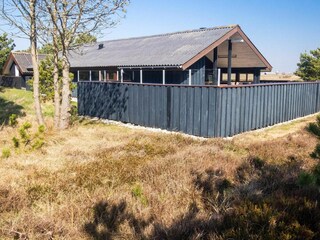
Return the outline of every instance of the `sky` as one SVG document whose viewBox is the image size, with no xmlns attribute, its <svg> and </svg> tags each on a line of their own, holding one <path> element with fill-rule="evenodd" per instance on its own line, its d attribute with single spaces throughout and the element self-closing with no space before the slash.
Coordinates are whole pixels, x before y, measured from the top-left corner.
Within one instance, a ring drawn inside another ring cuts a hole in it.
<svg viewBox="0 0 320 240">
<path fill-rule="evenodd" d="M 119 24 L 114 28 L 103 31 L 103 35 L 97 40 L 105 40 L 143 36 L 187 30 L 196 29 L 203 27 L 209 27 L 222 26 L 234 24 L 239 24 L 242 29 L 260 51 L 273 66 L 273 72 L 286 73 L 295 72 L 299 59 L 300 53 L 312 50 L 320 47 L 320 0 L 132 0 L 128 6 L 126 17 L 120 20 Z M 16 50 L 22 50 L 28 48 L 28 40 L 15 38 Z"/>
</svg>

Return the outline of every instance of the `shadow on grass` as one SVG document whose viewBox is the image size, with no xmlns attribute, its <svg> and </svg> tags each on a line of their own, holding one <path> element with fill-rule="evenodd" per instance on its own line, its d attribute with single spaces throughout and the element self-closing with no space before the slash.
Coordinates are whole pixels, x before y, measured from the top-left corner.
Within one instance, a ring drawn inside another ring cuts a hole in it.
<svg viewBox="0 0 320 240">
<path fill-rule="evenodd" d="M 297 185 L 297 179 L 302 167 L 302 162 L 292 157 L 284 164 L 278 165 L 266 163 L 258 158 L 250 157 L 247 162 L 238 167 L 232 182 L 225 178 L 223 172 L 209 169 L 204 172 L 192 172 L 194 186 L 201 194 L 201 203 L 192 203 L 186 213 L 176 218 L 171 225 L 165 226 L 161 220 L 161 212 L 153 219 L 145 220 L 137 218 L 127 208 L 127 203 L 122 201 L 117 205 L 110 205 L 106 203 L 97 203 L 94 209 L 94 220 L 84 226 L 85 232 L 94 239 L 111 239 L 125 238 L 144 239 L 182 239 L 320 239 L 320 210 L 318 202 L 320 195 L 318 189 L 312 188 L 302 188 Z M 120 226 L 127 222 L 132 232 L 122 231 Z M 147 235 L 146 228 L 152 229 Z"/>
<path fill-rule="evenodd" d="M 152 219 L 145 221 L 141 219 L 137 218 L 131 213 L 127 209 L 127 205 L 125 201 L 122 201 L 118 204 L 110 204 L 106 202 L 101 202 L 97 203 L 94 207 L 94 217 L 93 221 L 85 224 L 84 229 L 86 233 L 94 239 L 100 240 L 111 239 L 115 236 L 119 235 L 120 228 L 121 224 L 127 222 L 132 229 L 134 230 L 135 234 L 141 238 L 143 235 L 143 229 L 151 223 Z"/>
<path fill-rule="evenodd" d="M 8 125 L 10 116 L 13 114 L 15 114 L 19 117 L 20 116 L 25 116 L 25 114 L 23 111 L 23 107 L 11 101 L 9 101 L 1 97 L 0 98 L 0 126 L 4 125 Z M 0 88 L 0 92 L 5 90 L 1 90 L 1 88 Z"/>
</svg>

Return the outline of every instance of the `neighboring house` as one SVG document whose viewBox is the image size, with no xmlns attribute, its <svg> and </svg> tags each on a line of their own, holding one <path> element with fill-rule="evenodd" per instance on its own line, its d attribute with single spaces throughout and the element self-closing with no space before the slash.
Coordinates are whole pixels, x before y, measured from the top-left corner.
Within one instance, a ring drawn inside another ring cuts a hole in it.
<svg viewBox="0 0 320 240">
<path fill-rule="evenodd" d="M 98 81 L 113 80 L 131 82 L 166 84 L 184 84 L 193 85 L 216 84 L 224 81 L 231 85 L 231 80 L 236 81 L 240 81 L 240 74 L 245 74 L 248 80 L 248 74 L 252 75 L 255 83 L 260 83 L 260 71 L 271 71 L 272 67 L 269 63 L 244 33 L 239 25 L 228 26 L 209 28 L 202 28 L 194 30 L 186 31 L 143 37 L 106 41 L 84 46 L 74 51 L 70 52 L 70 59 L 71 71 L 74 73 L 75 81 Z"/>
<path fill-rule="evenodd" d="M 22 84 L 21 84 L 23 88 L 26 88 L 26 82 L 33 77 L 33 73 L 30 69 L 30 65 L 32 70 L 32 63 L 31 54 L 26 52 L 11 52 L 4 66 L 3 70 L 3 74 L 4 76 L 17 77 L 21 77 L 22 81 Z M 40 54 L 38 55 L 39 61 L 40 61 L 44 59 L 47 55 L 45 54 Z"/>
</svg>

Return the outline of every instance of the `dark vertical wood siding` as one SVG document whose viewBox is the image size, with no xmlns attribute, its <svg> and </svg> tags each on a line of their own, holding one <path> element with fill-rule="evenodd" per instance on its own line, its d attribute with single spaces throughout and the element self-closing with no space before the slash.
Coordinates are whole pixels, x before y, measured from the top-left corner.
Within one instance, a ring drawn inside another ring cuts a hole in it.
<svg viewBox="0 0 320 240">
<path fill-rule="evenodd" d="M 203 57 L 191 66 L 190 68 L 192 72 L 192 76 L 191 81 L 192 81 L 192 85 L 204 85 L 205 83 L 205 69 L 206 57 Z M 184 83 L 187 84 L 188 84 L 188 77 L 186 77 Z M 186 76 L 188 76 L 187 74 Z"/>
<path fill-rule="evenodd" d="M 252 85 L 236 87 L 191 86 L 177 85 L 153 85 L 125 83 L 78 82 L 78 107 L 79 115 L 95 117 L 131 123 L 139 125 L 177 131 L 204 137 L 226 137 L 247 131 L 261 128 L 311 114 L 320 111 L 320 82 L 265 85 Z"/>
</svg>

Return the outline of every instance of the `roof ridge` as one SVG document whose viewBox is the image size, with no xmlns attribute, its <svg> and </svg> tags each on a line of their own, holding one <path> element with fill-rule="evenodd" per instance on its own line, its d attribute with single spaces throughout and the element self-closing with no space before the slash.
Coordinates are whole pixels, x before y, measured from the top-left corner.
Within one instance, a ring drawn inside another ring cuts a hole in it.
<svg viewBox="0 0 320 240">
<path fill-rule="evenodd" d="M 12 54 L 21 54 L 19 55 L 26 54 L 31 55 L 31 53 L 29 52 L 21 52 L 15 51 L 11 51 Z M 38 55 L 50 55 L 48 54 L 43 54 L 39 53 Z"/>
<path fill-rule="evenodd" d="M 207 31 L 222 29 L 230 28 L 231 29 L 235 28 L 239 26 L 238 24 L 232 24 L 230 25 L 220 26 L 208 28 L 201 28 L 189 30 L 179 31 L 168 33 L 159 34 L 144 36 L 135 37 L 118 39 L 108 40 L 101 41 L 94 43 L 96 44 L 119 41 L 128 40 L 138 39 L 149 38 L 165 36 L 169 36 L 179 34 L 196 32 Z"/>
</svg>

